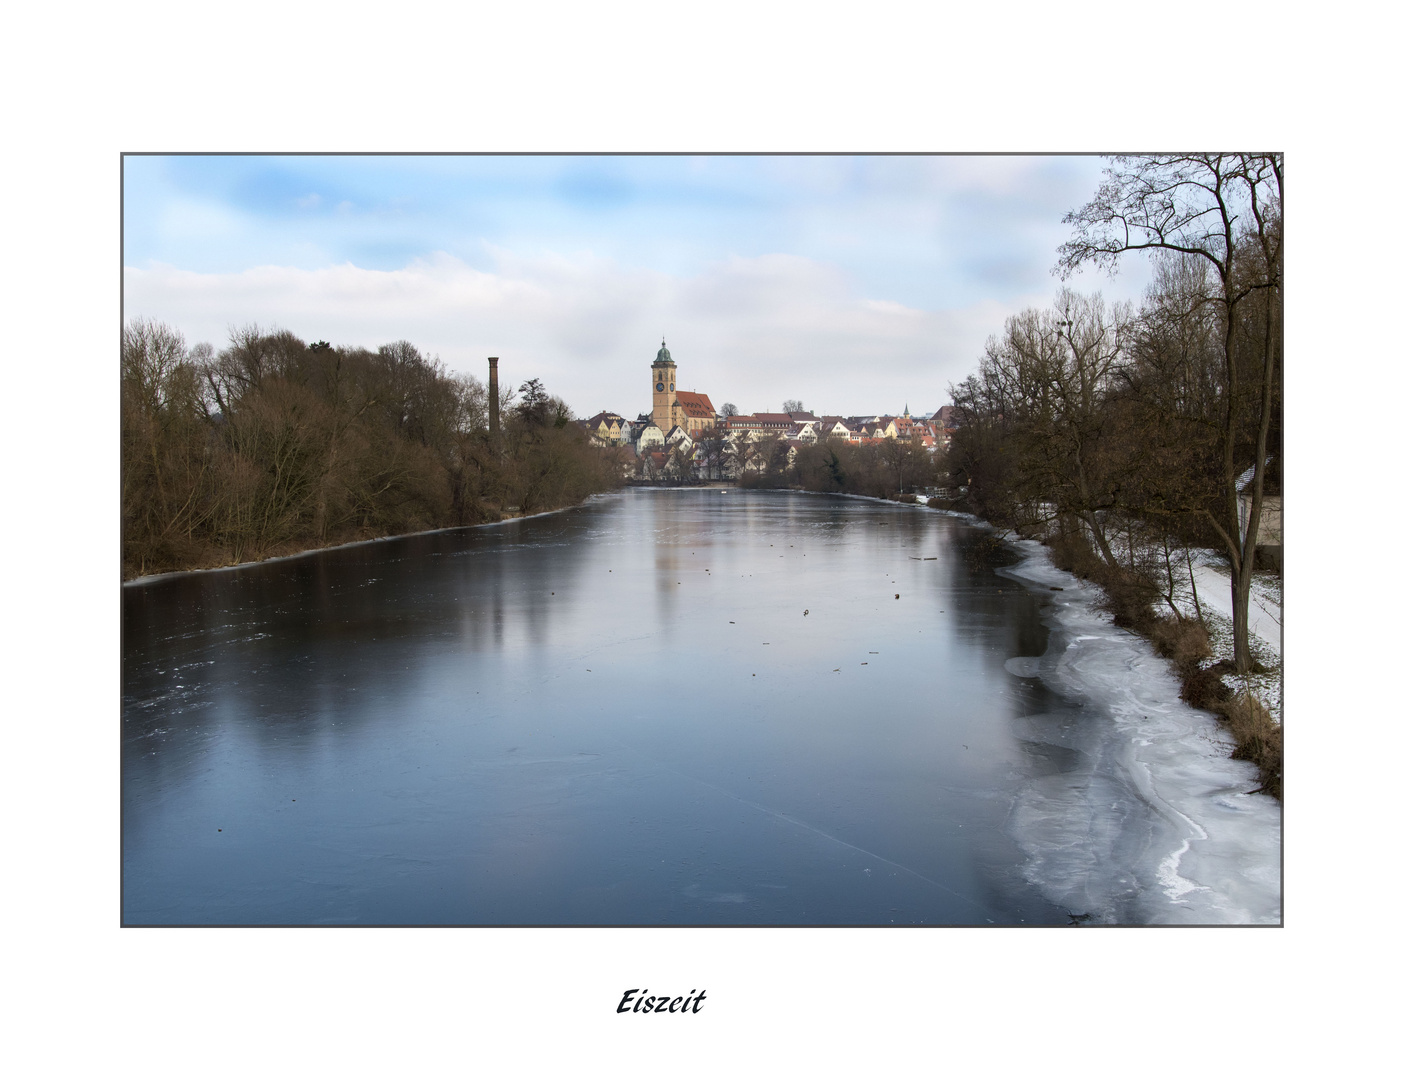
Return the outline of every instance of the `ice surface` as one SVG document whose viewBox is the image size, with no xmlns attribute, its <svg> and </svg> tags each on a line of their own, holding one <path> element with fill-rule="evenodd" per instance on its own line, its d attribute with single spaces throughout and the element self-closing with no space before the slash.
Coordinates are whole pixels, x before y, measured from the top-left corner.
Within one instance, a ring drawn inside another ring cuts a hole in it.
<svg viewBox="0 0 1404 1080">
<path fill-rule="evenodd" d="M 1251 794 L 1259 785 L 1254 767 L 1229 757 L 1231 746 L 1212 715 L 1182 703 L 1175 674 L 1144 640 L 1113 626 L 1094 606 L 1097 589 L 1052 566 L 1045 548 L 1033 541 L 1020 541 L 1024 562 L 1000 572 L 1036 587 L 1061 586 L 1062 592 L 1050 592 L 1044 616 L 1050 627 L 1049 647 L 1036 668 L 1022 656 L 1005 665 L 1015 676 L 1033 672 L 1061 694 L 1084 705 L 1075 725 L 1052 716 L 1027 718 L 1031 736 L 1060 739 L 1079 756 L 1079 767 L 1032 780 L 1019 794 L 1011 821 L 1012 830 L 1028 858 L 1024 874 L 1052 901 L 1077 915 L 1091 914 L 1097 922 L 1207 924 L 1278 923 L 1281 910 L 1281 806 L 1267 795 Z"/>
<path fill-rule="evenodd" d="M 1035 678 L 1039 675 L 1042 662 L 1042 657 L 1015 657 L 1005 661 L 1005 669 L 1017 677 L 1024 678 Z"/>
</svg>

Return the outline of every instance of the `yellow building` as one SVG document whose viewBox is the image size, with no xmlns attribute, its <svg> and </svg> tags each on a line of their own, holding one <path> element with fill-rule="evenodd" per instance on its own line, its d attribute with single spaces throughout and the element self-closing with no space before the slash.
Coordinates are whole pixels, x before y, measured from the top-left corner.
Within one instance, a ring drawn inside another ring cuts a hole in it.
<svg viewBox="0 0 1404 1080">
<path fill-rule="evenodd" d="M 676 390 L 676 366 L 664 341 L 651 367 L 652 417 L 654 424 L 666 435 L 675 426 L 683 428 L 691 437 L 716 423 L 716 414 L 707 394 Z"/>
</svg>

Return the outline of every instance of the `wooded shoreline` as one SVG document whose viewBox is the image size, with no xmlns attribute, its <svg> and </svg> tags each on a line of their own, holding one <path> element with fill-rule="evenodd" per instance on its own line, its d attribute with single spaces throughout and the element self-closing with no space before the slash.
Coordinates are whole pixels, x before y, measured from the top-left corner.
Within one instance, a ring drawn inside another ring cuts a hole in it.
<svg viewBox="0 0 1404 1080">
<path fill-rule="evenodd" d="M 188 347 L 177 329 L 138 319 L 124 329 L 121 378 L 122 577 L 129 581 L 167 572 L 225 567 L 392 536 L 497 522 L 505 515 L 563 508 L 623 483 L 619 450 L 593 445 L 566 405 L 532 378 L 516 389 L 492 391 L 471 375 L 453 375 L 405 340 L 371 350 L 305 342 L 287 331 L 266 333 L 253 326 L 232 330 L 228 347 L 217 353 L 208 343 Z"/>
</svg>

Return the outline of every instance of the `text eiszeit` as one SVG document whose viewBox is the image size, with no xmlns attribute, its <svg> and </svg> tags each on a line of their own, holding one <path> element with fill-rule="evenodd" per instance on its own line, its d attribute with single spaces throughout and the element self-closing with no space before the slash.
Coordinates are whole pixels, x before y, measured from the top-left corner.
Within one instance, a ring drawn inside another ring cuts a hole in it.
<svg viewBox="0 0 1404 1080">
<path fill-rule="evenodd" d="M 626 990 L 615 1012 L 619 1013 L 631 1012 L 636 1013 L 698 1013 L 706 996 L 705 990 L 700 993 L 693 989 L 687 996 L 646 996 L 649 992 L 646 987 L 641 991 L 637 988 Z"/>
</svg>

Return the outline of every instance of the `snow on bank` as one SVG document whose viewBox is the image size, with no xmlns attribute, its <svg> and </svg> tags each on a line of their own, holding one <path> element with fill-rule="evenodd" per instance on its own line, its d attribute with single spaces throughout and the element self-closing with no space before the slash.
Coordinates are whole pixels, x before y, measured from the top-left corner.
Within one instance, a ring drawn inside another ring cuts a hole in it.
<svg viewBox="0 0 1404 1080">
<path fill-rule="evenodd" d="M 1207 606 L 1232 622 L 1232 580 L 1219 564 L 1222 560 L 1208 551 L 1197 551 L 1194 557 L 1194 587 L 1202 607 Z M 1268 595 L 1265 576 L 1255 575 L 1249 611 L 1249 631 L 1276 656 L 1281 656 L 1281 605 L 1279 597 Z M 1179 587 L 1189 588 L 1187 576 Z"/>
<path fill-rule="evenodd" d="M 1071 914 L 1091 914 L 1096 922 L 1143 924 L 1277 924 L 1281 917 L 1281 805 L 1267 795 L 1250 794 L 1259 784 L 1253 765 L 1229 759 L 1232 746 L 1212 715 L 1182 703 L 1176 674 L 1145 640 L 1118 628 L 1094 606 L 1100 591 L 1052 565 L 1046 548 L 1031 540 L 1013 544 L 1026 557 L 1019 565 L 999 571 L 1041 592 L 1053 585 L 1043 615 L 1050 628 L 1049 646 L 1041 658 L 1015 658 L 1009 671 L 1019 677 L 1037 677 L 1080 708 L 1024 719 L 1024 738 L 1072 752 L 1070 768 L 1031 780 L 1018 794 L 1011 819 L 1012 831 L 1027 856 L 1025 877 Z"/>
<path fill-rule="evenodd" d="M 1247 691 L 1263 704 L 1278 724 L 1282 722 L 1282 615 L 1281 578 L 1258 572 L 1254 577 L 1249 606 L 1249 647 L 1253 657 L 1261 662 L 1265 670 L 1259 674 L 1221 676 L 1223 683 L 1232 691 Z M 1232 621 L 1232 580 L 1222 555 L 1206 548 L 1192 552 L 1193 589 L 1198 598 L 1204 623 L 1210 633 L 1213 659 L 1231 659 L 1234 651 Z M 1181 599 L 1190 594 L 1190 580 L 1187 567 L 1183 574 L 1177 574 L 1176 588 Z"/>
</svg>

